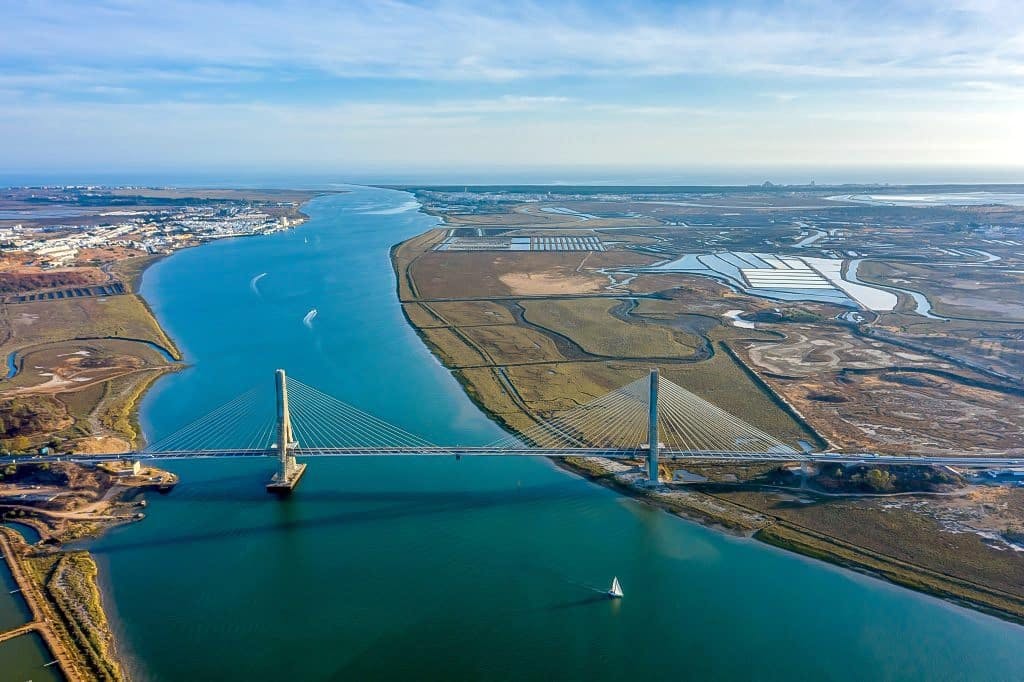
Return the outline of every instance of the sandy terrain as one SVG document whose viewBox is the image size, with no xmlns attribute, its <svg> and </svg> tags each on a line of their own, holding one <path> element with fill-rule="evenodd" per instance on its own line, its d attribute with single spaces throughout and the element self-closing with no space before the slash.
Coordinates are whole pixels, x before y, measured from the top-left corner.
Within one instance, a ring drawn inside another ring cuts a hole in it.
<svg viewBox="0 0 1024 682">
<path fill-rule="evenodd" d="M 499 276 L 499 280 L 509 288 L 514 294 L 523 295 L 571 294 L 590 293 L 599 291 L 604 283 L 600 280 L 583 276 L 568 276 L 549 273 L 511 272 Z"/>
</svg>

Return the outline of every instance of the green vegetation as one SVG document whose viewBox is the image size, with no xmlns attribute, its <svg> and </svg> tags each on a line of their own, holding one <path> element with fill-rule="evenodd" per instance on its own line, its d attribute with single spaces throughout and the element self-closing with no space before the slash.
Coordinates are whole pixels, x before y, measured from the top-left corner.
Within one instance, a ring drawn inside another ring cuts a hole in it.
<svg viewBox="0 0 1024 682">
<path fill-rule="evenodd" d="M 128 290 L 134 292 L 138 292 L 141 281 L 142 275 L 146 268 L 161 258 L 163 256 L 151 255 L 121 259 L 112 264 L 111 271 L 115 276 L 123 282 Z"/>
<path fill-rule="evenodd" d="M 90 555 L 85 550 L 31 555 L 23 560 L 26 571 L 34 582 L 42 588 L 42 595 L 57 617 L 57 621 L 48 623 L 75 659 L 75 665 L 85 671 L 87 679 L 105 682 L 117 682 L 124 679 L 111 647 L 112 635 L 101 603 L 99 590 L 96 583 L 97 567 Z"/>
<path fill-rule="evenodd" d="M 124 338 L 148 341 L 173 351 L 174 347 L 142 301 L 136 295 L 120 295 L 104 298 L 81 298 L 41 301 L 6 305 L 7 315 L 11 329 L 11 338 L 0 347 L 0 353 L 7 353 L 39 344 L 78 338 Z"/>
<path fill-rule="evenodd" d="M 21 396 L 0 401 L 0 442 L 7 449 L 13 452 L 26 452 L 30 446 L 33 438 L 60 430 L 67 424 L 67 417 L 62 405 L 50 396 L 35 395 L 37 396 Z"/>
<path fill-rule="evenodd" d="M 614 299 L 589 298 L 562 300 L 520 300 L 527 321 L 569 338 L 588 353 L 611 358 L 691 358 L 701 343 L 698 337 L 658 325 L 641 322 L 626 322 L 612 315 L 612 311 L 624 302 Z"/>
</svg>

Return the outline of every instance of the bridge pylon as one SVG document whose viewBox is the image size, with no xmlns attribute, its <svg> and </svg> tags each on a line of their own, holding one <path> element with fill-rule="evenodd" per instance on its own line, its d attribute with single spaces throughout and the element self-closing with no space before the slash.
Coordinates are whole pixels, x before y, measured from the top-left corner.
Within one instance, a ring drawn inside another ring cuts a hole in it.
<svg viewBox="0 0 1024 682">
<path fill-rule="evenodd" d="M 276 369 L 275 376 L 277 413 L 276 430 L 276 439 L 272 447 L 276 449 L 279 462 L 279 469 L 274 475 L 266 487 L 268 492 L 276 494 L 289 494 L 295 487 L 305 471 L 307 465 L 303 463 L 297 463 L 294 452 L 299 445 L 293 437 L 288 399 L 287 378 L 284 369 Z"/>
<path fill-rule="evenodd" d="M 656 367 L 650 370 L 649 385 L 648 418 L 647 466 L 648 470 L 648 485 L 655 485 L 659 484 L 659 451 L 662 445 L 659 441 L 658 419 L 659 371 Z"/>
</svg>

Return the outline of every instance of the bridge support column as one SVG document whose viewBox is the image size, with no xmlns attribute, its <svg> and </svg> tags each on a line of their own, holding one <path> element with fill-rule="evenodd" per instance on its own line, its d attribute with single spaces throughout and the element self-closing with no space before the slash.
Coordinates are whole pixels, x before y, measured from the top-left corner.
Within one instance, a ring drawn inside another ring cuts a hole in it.
<svg viewBox="0 0 1024 682">
<path fill-rule="evenodd" d="M 277 413 L 276 448 L 279 461 L 279 470 L 274 475 L 266 487 L 268 492 L 279 494 L 288 494 L 294 489 L 305 470 L 306 464 L 298 464 L 293 453 L 298 444 L 294 439 L 291 427 L 286 375 L 284 369 L 278 369 L 275 374 Z"/>
<path fill-rule="evenodd" d="M 648 475 L 648 484 L 653 485 L 659 484 L 659 451 L 660 447 L 658 425 L 659 369 L 651 369 L 650 376 L 648 439 L 648 453 L 647 457 Z"/>
</svg>

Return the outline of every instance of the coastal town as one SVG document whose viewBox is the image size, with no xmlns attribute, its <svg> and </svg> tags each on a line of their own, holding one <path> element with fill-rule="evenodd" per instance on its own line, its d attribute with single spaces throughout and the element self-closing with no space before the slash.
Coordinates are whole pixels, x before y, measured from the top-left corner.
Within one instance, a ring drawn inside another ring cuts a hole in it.
<svg viewBox="0 0 1024 682">
<path fill-rule="evenodd" d="M 211 240 L 271 233 L 300 225 L 305 219 L 292 215 L 297 205 L 290 201 L 240 201 L 195 199 L 191 201 L 169 200 L 166 205 L 119 207 L 132 199 L 123 193 L 132 190 L 145 193 L 145 189 L 84 186 L 11 188 L 0 195 L 0 248 L 7 257 L 21 257 L 23 265 L 49 269 L 96 262 L 103 259 L 97 250 L 110 254 L 116 248 L 149 255 L 165 254 Z M 47 205 L 60 205 L 60 210 L 48 211 Z"/>
</svg>

